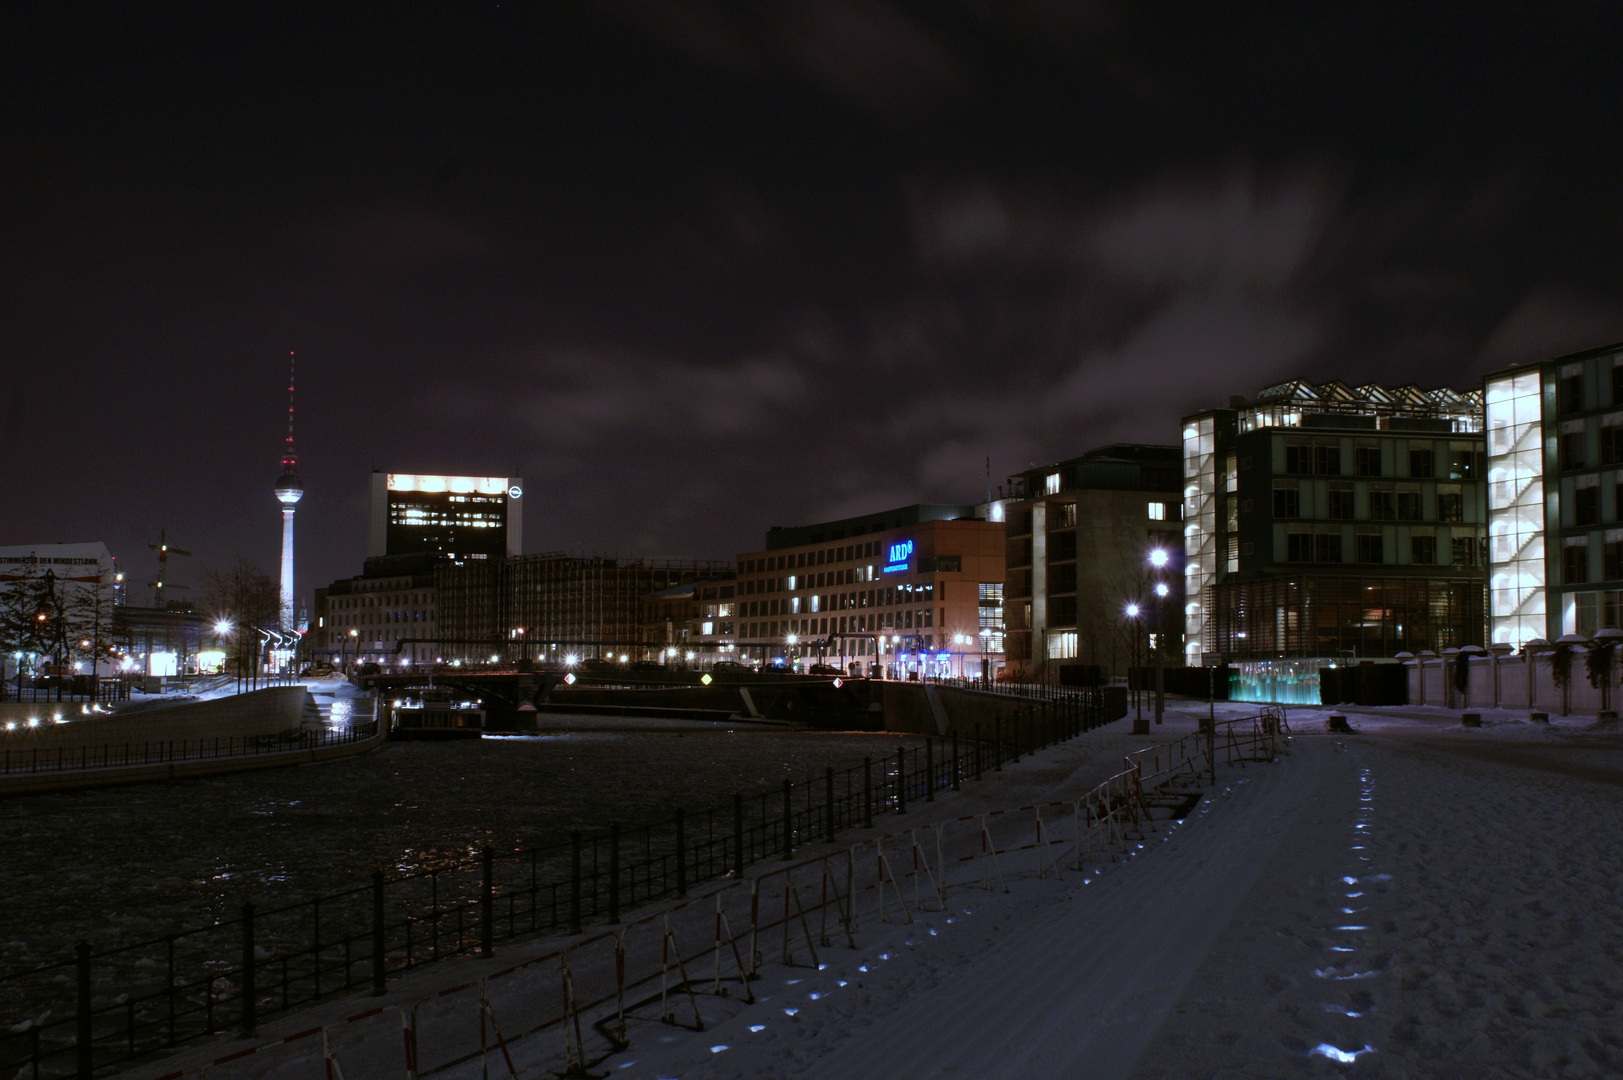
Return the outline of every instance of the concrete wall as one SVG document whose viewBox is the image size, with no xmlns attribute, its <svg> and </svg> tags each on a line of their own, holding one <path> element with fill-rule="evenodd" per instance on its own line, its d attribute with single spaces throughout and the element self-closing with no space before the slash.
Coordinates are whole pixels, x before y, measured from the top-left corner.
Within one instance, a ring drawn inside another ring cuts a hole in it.
<svg viewBox="0 0 1623 1080">
<path fill-rule="evenodd" d="M 314 763 L 366 753 L 383 745 L 386 737 L 380 726 L 379 732 L 370 738 L 320 747 L 244 756 L 216 758 L 79 770 L 23 772 L 0 775 L 0 796 L 95 788 L 152 782 L 169 782 L 186 778 Z"/>
<path fill-rule="evenodd" d="M 1520 654 L 1495 659 L 1483 655 L 1469 659 L 1469 691 L 1463 695 L 1454 688 L 1452 659 L 1446 664 L 1440 659 L 1427 659 L 1423 666 L 1414 661 L 1409 661 L 1409 703 L 1464 709 L 1478 708 L 1526 709 L 1561 714 L 1563 710 L 1563 692 L 1552 681 L 1549 654 L 1534 655 L 1530 668 L 1527 658 Z M 1570 713 L 1593 715 L 1602 708 L 1602 690 L 1589 684 L 1584 653 L 1574 655 L 1564 709 Z M 1616 710 L 1623 701 L 1618 682 L 1623 655 L 1614 659 L 1607 706 Z"/>
<path fill-rule="evenodd" d="M 1029 700 L 1010 696 L 927 684 L 889 682 L 883 684 L 884 730 L 932 736 L 949 735 L 955 731 L 962 737 L 973 737 L 976 723 L 981 724 L 983 737 L 989 737 L 997 720 L 1027 708 L 1032 704 Z"/>
<path fill-rule="evenodd" d="M 573 704 L 627 707 L 717 709 L 745 717 L 792 721 L 826 729 L 880 730 L 878 685 L 864 680 L 849 680 L 836 690 L 830 683 L 808 680 L 777 680 L 746 685 L 731 683 L 661 689 L 551 688 L 544 699 L 561 710 Z"/>
<path fill-rule="evenodd" d="M 299 730 L 308 691 L 301 685 L 268 688 L 228 697 L 144 709 L 123 715 L 82 716 L 79 703 L 8 703 L 0 707 L 0 746 L 23 752 L 34 747 L 69 748 L 204 738 L 255 737 Z M 38 717 L 42 723 L 34 729 L 26 725 L 29 717 Z M 59 711 L 67 723 L 56 724 L 53 719 Z M 19 724 L 15 731 L 4 730 L 9 721 Z"/>
</svg>

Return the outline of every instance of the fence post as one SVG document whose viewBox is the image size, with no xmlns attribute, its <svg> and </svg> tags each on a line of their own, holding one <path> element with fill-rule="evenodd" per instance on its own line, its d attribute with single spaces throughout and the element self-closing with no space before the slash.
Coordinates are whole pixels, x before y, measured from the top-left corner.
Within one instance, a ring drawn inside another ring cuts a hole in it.
<svg viewBox="0 0 1623 1080">
<path fill-rule="evenodd" d="M 869 829 L 873 828 L 873 808 L 871 774 L 871 759 L 864 756 L 863 777 L 864 821 L 864 828 Z"/>
<path fill-rule="evenodd" d="M 734 875 L 736 880 L 741 880 L 743 876 L 744 858 L 744 822 L 743 799 L 741 794 L 735 793 L 733 798 L 734 816 Z"/>
<path fill-rule="evenodd" d="M 384 897 L 385 877 L 383 871 L 379 870 L 374 872 L 372 880 L 373 904 L 373 919 L 372 996 L 382 996 L 386 991 L 386 953 L 385 908 Z"/>
<path fill-rule="evenodd" d="M 1000 772 L 1003 755 L 1002 730 L 1002 718 L 1001 713 L 995 720 L 994 759 L 994 771 Z"/>
<path fill-rule="evenodd" d="M 581 831 L 571 830 L 571 860 L 570 926 L 572 934 L 580 934 L 582 925 L 581 912 L 582 844 Z"/>
<path fill-rule="evenodd" d="M 927 739 L 926 748 L 925 788 L 926 796 L 926 801 L 934 801 L 934 794 L 935 778 L 933 768 L 933 739 Z"/>
<path fill-rule="evenodd" d="M 486 959 L 493 956 L 494 913 L 493 908 L 493 849 L 487 846 L 482 849 L 481 927 L 481 953 Z"/>
<path fill-rule="evenodd" d="M 786 778 L 783 782 L 783 826 L 784 830 L 783 847 L 783 857 L 786 861 L 792 858 L 793 846 L 792 839 L 793 835 L 792 824 L 792 783 Z"/>
<path fill-rule="evenodd" d="M 76 1025 L 76 1075 L 79 1080 L 91 1080 L 94 1072 L 92 1042 L 93 1037 L 90 950 L 88 943 L 80 941 L 75 948 L 76 960 L 77 1002 Z"/>
<path fill-rule="evenodd" d="M 609 920 L 610 924 L 619 924 L 620 827 L 618 823 L 610 824 L 608 886 Z"/>
<path fill-rule="evenodd" d="M 685 823 L 684 811 L 680 807 L 676 811 L 675 825 L 676 829 L 676 875 L 677 893 L 679 897 L 685 898 L 687 894 Z"/>
<path fill-rule="evenodd" d="M 898 813 L 904 815 L 906 811 L 905 747 L 899 747 L 898 752 L 898 769 L 896 785 Z"/>
<path fill-rule="evenodd" d="M 242 1035 L 253 1036 L 256 1032 L 255 940 L 254 905 L 246 901 L 242 906 L 242 962 L 241 1011 Z"/>
<path fill-rule="evenodd" d="M 960 790 L 960 763 L 958 741 L 956 730 L 951 733 L 951 765 L 952 787 L 954 791 Z"/>
<path fill-rule="evenodd" d="M 825 840 L 831 844 L 835 838 L 836 829 L 835 816 L 834 770 L 831 766 L 826 768 L 825 775 Z"/>
</svg>

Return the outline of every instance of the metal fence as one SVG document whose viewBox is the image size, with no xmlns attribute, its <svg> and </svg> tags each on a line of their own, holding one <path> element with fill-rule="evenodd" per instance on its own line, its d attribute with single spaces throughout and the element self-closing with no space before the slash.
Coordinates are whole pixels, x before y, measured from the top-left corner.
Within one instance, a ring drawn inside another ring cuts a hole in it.
<svg viewBox="0 0 1623 1080">
<path fill-rule="evenodd" d="M 731 803 L 629 827 L 577 830 L 563 842 L 499 852 L 488 847 L 455 866 L 393 876 L 374 871 L 369 884 L 264 910 L 248 902 L 235 917 L 98 953 L 82 942 L 71 956 L 0 976 L 0 999 L 24 1004 L 0 1026 L 0 1075 L 81 1077 L 225 1030 L 253 1031 L 259 1020 L 360 986 L 382 991 L 390 974 L 455 956 L 493 953 L 496 942 L 545 933 L 579 933 L 588 923 L 619 923 L 622 910 L 684 895 L 696 884 L 743 876 L 744 867 L 769 859 L 791 860 L 798 845 L 834 840 L 840 831 L 871 827 L 876 813 L 905 813 L 910 801 L 934 799 L 937 793 L 1109 721 L 1098 693 L 1072 692 L 1018 706 L 1011 716 L 972 729 L 968 738 L 939 738 L 854 767 L 732 799 Z"/>
<path fill-rule="evenodd" d="M 296 753 L 363 741 L 375 737 L 378 722 L 368 720 L 340 730 L 302 731 L 289 735 L 225 737 L 117 743 L 74 747 L 5 746 L 0 751 L 0 777 L 141 767 L 152 765 Z"/>
</svg>

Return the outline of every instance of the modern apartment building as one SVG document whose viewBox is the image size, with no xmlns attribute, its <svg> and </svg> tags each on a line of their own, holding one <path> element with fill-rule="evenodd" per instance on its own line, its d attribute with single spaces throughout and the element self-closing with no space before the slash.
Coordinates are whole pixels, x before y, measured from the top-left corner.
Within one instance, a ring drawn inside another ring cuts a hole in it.
<svg viewBox="0 0 1623 1080">
<path fill-rule="evenodd" d="M 919 504 L 832 522 L 768 530 L 764 549 L 739 555 L 738 644 L 742 656 L 763 663 L 817 660 L 863 674 L 876 670 L 885 676 L 994 677 L 1003 660 L 1002 594 L 1004 578 L 1004 531 L 997 506 Z"/>
<path fill-rule="evenodd" d="M 1175 446 L 1115 444 L 1067 460 L 1030 469 L 1009 478 L 1005 603 L 1009 675 L 1023 679 L 1056 679 L 1055 667 L 1068 664 L 1098 665 L 1103 675 L 1123 675 L 1132 663 L 1145 663 L 1160 634 L 1166 632 L 1169 663 L 1182 664 L 1183 588 L 1179 449 Z M 1165 564 L 1157 567 L 1150 559 L 1157 550 L 1168 555 Z M 1167 585 L 1168 596 L 1157 598 L 1154 587 L 1158 579 Z M 1154 623 L 1158 598 L 1162 615 L 1160 627 Z"/>
<path fill-rule="evenodd" d="M 1491 641 L 1519 646 L 1537 637 L 1551 641 L 1566 633 L 1590 635 L 1600 628 L 1623 626 L 1623 345 L 1619 343 L 1493 372 L 1484 379 L 1487 449 Z"/>
<path fill-rule="evenodd" d="M 1291 381 L 1266 388 L 1254 400 L 1232 399 L 1229 407 L 1191 415 L 1183 423 L 1186 566 L 1186 653 L 1189 662 L 1305 660 L 1304 676 L 1325 663 L 1485 643 L 1487 495 L 1482 392 Z"/>
</svg>

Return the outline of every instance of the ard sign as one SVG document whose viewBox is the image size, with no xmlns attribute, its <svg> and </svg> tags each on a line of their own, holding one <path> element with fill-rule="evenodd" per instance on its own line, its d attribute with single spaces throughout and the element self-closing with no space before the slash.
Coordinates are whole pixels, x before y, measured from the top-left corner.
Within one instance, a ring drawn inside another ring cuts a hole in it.
<svg viewBox="0 0 1623 1080">
<path fill-rule="evenodd" d="M 889 544 L 887 563 L 883 568 L 883 574 L 906 572 L 909 568 L 909 564 L 914 551 L 914 541 L 908 539 Z"/>
</svg>

